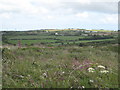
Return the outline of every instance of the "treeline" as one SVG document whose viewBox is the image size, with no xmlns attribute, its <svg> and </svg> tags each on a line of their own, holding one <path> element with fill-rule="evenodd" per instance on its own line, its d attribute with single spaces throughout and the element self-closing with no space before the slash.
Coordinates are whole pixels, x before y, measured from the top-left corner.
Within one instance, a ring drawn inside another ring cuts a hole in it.
<svg viewBox="0 0 120 90">
<path fill-rule="evenodd" d="M 115 37 L 111 36 L 92 36 L 92 37 L 80 38 L 78 39 L 81 40 L 93 40 L 106 39 L 111 39 Z"/>
<path fill-rule="evenodd" d="M 101 41 L 91 42 L 79 43 L 66 43 L 68 44 L 61 43 L 61 45 L 69 45 L 67 46 L 71 45 L 69 46 L 73 45 L 76 45 L 81 47 L 86 46 L 98 46 L 105 45 L 114 44 L 118 44 L 118 41 L 114 40 L 112 41 Z"/>
</svg>

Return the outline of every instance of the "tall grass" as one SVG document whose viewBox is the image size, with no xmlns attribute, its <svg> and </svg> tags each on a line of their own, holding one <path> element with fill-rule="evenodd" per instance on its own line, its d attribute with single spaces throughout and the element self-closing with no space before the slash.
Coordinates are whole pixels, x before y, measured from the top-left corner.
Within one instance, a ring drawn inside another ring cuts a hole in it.
<svg viewBox="0 0 120 90">
<path fill-rule="evenodd" d="M 118 55 L 117 50 L 117 46 L 109 46 L 93 47 L 89 47 L 67 46 L 69 47 L 62 46 L 64 47 L 44 48 L 33 47 L 14 49 L 3 49 L 3 88 L 22 88 L 20 87 L 27 88 L 55 88 L 117 88 L 118 86 L 118 75 L 117 70 L 118 72 L 117 64 L 118 66 L 117 60 Z M 97 67 L 100 65 L 105 67 L 106 68 L 101 68 Z M 92 67 L 93 71 L 93 72 L 88 70 Z"/>
</svg>

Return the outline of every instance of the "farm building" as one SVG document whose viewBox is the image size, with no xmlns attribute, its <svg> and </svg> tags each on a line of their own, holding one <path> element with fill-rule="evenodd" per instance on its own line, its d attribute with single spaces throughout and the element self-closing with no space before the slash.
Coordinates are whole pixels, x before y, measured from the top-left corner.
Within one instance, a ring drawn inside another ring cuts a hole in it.
<svg viewBox="0 0 120 90">
<path fill-rule="evenodd" d="M 82 34 L 82 36 L 88 36 L 88 34 Z"/>
<path fill-rule="evenodd" d="M 55 33 L 55 35 L 58 35 L 58 33 Z"/>
</svg>

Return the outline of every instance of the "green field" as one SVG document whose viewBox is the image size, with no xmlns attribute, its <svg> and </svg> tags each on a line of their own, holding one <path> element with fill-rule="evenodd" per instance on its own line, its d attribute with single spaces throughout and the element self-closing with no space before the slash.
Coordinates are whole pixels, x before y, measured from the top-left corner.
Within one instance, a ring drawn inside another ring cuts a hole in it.
<svg viewBox="0 0 120 90">
<path fill-rule="evenodd" d="M 15 36 L 8 39 L 45 39 L 49 38 L 54 39 L 54 38 L 58 39 L 67 40 L 75 40 L 80 38 L 84 38 L 85 37 L 77 36 L 57 36 L 53 35 L 49 36 L 42 36 L 36 35 L 38 36 L 34 35 L 31 35 L 27 36 Z"/>
<path fill-rule="evenodd" d="M 25 45 L 26 43 L 26 45 L 41 44 L 54 46 L 55 45 L 66 45 L 66 43 L 69 44 L 73 44 L 74 42 L 74 45 L 82 43 L 86 43 L 87 44 L 89 42 L 98 42 L 103 41 L 101 42 L 110 41 L 109 43 L 115 42 L 116 41 L 117 43 L 117 35 L 113 33 L 113 34 L 107 36 L 101 35 L 91 35 L 90 33 L 74 31 L 55 31 L 49 32 L 41 31 L 37 31 L 37 33 L 34 31 L 29 31 L 27 32 L 7 32 L 3 35 L 6 39 L 5 40 L 7 39 L 7 42 L 10 44 L 18 45 L 18 41 L 22 42 L 21 43 L 21 45 Z M 4 40 L 3 39 L 3 44 L 5 44 Z M 56 32 L 59 35 L 55 35 Z M 86 35 L 88 36 L 84 36 L 84 34 Z M 99 34 L 98 32 L 97 34 Z"/>
<path fill-rule="evenodd" d="M 51 43 L 57 44 L 55 43 L 57 40 L 21 40 L 21 43 L 24 45 L 24 44 L 31 45 L 32 44 L 46 43 L 46 44 L 48 43 L 48 44 L 51 44 Z M 82 41 L 77 41 L 75 42 L 76 44 L 79 44 L 79 43 L 86 43 L 86 42 L 99 42 L 99 41 L 114 41 L 114 39 L 105 39 L 103 40 L 101 39 L 101 40 L 82 40 Z M 19 40 L 9 40 L 10 43 L 12 43 L 12 44 L 17 44 Z M 69 45 L 70 43 L 74 43 L 74 41 L 67 41 L 64 44 L 67 44 L 67 42 L 69 42 Z M 61 44 L 60 42 L 59 44 Z M 59 42 L 59 41 L 58 41 Z M 58 43 L 57 43 L 58 44 Z"/>
</svg>

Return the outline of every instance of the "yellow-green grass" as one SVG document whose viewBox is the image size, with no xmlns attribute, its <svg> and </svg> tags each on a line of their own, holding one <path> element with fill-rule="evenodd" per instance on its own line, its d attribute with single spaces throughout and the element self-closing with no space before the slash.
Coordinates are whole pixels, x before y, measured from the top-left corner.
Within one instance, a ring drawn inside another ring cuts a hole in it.
<svg viewBox="0 0 120 90">
<path fill-rule="evenodd" d="M 23 44 L 23 45 L 26 44 L 31 45 L 29 44 L 34 44 L 47 43 L 52 43 L 57 41 L 55 40 L 20 40 L 20 43 Z M 18 44 L 19 43 L 19 40 L 13 40 L 9 40 L 9 43 L 16 44 Z"/>
<path fill-rule="evenodd" d="M 49 36 L 45 36 L 31 35 L 26 36 L 28 35 L 24 36 L 22 36 L 12 37 L 8 39 L 14 39 L 12 40 L 17 39 L 21 40 L 24 39 L 29 39 L 27 40 L 34 39 L 55 39 L 68 40 L 75 40 L 80 38 L 84 38 L 84 36 L 57 36 L 53 35 Z"/>
<path fill-rule="evenodd" d="M 81 31 L 83 29 L 66 29 L 56 30 L 58 29 L 54 30 L 55 29 L 51 30 L 44 30 L 47 31 L 71 31 L 69 30 Z M 84 31 L 91 31 L 104 32 L 113 32 L 115 31 L 105 30 L 88 30 L 84 29 Z"/>
</svg>

